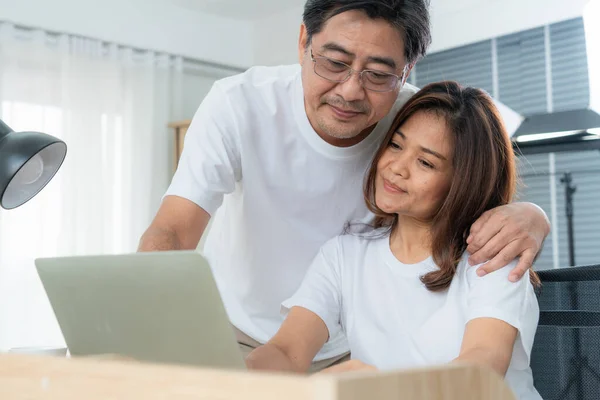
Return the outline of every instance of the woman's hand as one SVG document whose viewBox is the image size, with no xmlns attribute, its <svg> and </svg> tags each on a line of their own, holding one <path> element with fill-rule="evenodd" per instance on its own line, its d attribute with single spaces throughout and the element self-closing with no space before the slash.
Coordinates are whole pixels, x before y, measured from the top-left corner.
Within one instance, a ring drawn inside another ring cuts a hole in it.
<svg viewBox="0 0 600 400">
<path fill-rule="evenodd" d="M 375 371 L 379 370 L 375 367 L 364 363 L 359 360 L 350 360 L 328 368 L 324 369 L 319 373 L 341 373 L 353 371 Z"/>
<path fill-rule="evenodd" d="M 541 250 L 544 241 L 550 231 L 550 225 L 547 217 L 542 209 L 532 203 L 513 203 L 487 211 L 472 225 L 470 235 L 467 240 L 468 245 L 467 250 L 471 255 L 468 262 L 472 265 L 487 263 L 477 270 L 480 276 L 493 272 L 505 266 L 518 257 L 520 261 L 508 278 L 515 283 L 531 268 L 536 257 Z"/>
<path fill-rule="evenodd" d="M 246 365 L 249 369 L 260 370 L 272 370 L 304 373 L 308 371 L 315 356 L 327 341 L 329 335 L 327 327 L 322 319 L 316 314 L 309 310 L 302 307 L 293 307 L 288 314 L 279 330 L 269 342 L 253 350 L 245 359 Z"/>
</svg>

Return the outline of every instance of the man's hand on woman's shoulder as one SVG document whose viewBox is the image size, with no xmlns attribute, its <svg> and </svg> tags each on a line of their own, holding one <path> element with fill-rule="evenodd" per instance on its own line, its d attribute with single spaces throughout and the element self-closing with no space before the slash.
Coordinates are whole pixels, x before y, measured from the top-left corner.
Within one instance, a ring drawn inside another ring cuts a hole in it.
<svg viewBox="0 0 600 400">
<path fill-rule="evenodd" d="M 471 227 L 470 235 L 467 240 L 468 246 L 467 250 L 471 255 L 468 262 L 472 265 L 487 263 L 477 271 L 480 276 L 493 272 L 507 265 L 516 258 L 519 258 L 519 262 L 508 278 L 514 282 L 520 279 L 532 266 L 536 257 L 541 250 L 544 241 L 550 231 L 550 223 L 544 211 L 533 203 L 512 203 L 485 212 Z"/>
</svg>

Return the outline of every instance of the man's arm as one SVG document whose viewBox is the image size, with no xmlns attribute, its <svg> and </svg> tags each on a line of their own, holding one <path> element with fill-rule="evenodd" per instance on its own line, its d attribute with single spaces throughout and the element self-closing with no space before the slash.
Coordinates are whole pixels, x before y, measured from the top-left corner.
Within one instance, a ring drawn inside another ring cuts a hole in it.
<svg viewBox="0 0 600 400">
<path fill-rule="evenodd" d="M 203 209 L 194 203 L 186 199 L 175 196 L 166 196 L 163 201 L 154 219 L 149 227 L 142 236 L 138 248 L 138 252 L 164 251 L 175 250 L 191 250 L 196 249 L 201 237 L 205 230 L 211 216 Z"/>
<path fill-rule="evenodd" d="M 487 211 L 471 227 L 470 235 L 467 240 L 468 246 L 467 250 L 471 255 L 469 262 L 472 266 L 488 262 L 477 271 L 481 276 L 493 272 L 507 265 L 515 258 L 519 258 L 519 262 L 509 277 L 512 282 L 519 280 L 532 266 L 534 261 L 541 250 L 544 241 L 550 231 L 550 224 L 547 216 L 541 208 L 531 203 L 513 203 Z"/>
<path fill-rule="evenodd" d="M 230 104 L 244 100 L 235 89 L 230 93 L 225 93 L 217 81 L 199 107 L 186 134 L 184 148 L 178 163 L 178 167 L 158 212 L 150 226 L 143 235 L 139 243 L 138 251 L 195 250 L 211 217 L 222 204 L 225 195 L 234 192 L 236 183 L 242 180 L 240 132 L 238 126 L 245 130 L 248 125 L 244 119 L 248 116 L 243 112 L 236 112 Z"/>
</svg>

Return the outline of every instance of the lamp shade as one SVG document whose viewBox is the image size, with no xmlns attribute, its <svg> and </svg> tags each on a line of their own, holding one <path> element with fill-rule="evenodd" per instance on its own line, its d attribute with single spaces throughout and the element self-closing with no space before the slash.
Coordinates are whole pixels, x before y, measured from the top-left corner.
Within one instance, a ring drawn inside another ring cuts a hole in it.
<svg viewBox="0 0 600 400">
<path fill-rule="evenodd" d="M 64 142 L 50 135 L 37 132 L 15 132 L 0 119 L 0 206 L 5 209 L 13 209 L 27 202 L 43 189 L 54 176 L 61 166 L 66 156 L 67 147 Z"/>
</svg>

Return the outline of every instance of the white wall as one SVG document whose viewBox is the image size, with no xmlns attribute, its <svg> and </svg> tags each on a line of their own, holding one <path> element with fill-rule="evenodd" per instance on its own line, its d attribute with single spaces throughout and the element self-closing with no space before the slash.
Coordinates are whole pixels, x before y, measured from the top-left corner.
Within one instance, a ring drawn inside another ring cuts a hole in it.
<svg viewBox="0 0 600 400">
<path fill-rule="evenodd" d="M 589 0 L 432 0 L 432 28 L 433 42 L 429 52 L 439 51 L 556 22 L 582 16 L 584 6 Z M 299 7 L 295 9 L 256 21 L 255 26 L 255 63 L 268 65 L 294 63 L 297 59 L 297 41 L 303 8 Z"/>
<path fill-rule="evenodd" d="M 254 27 L 252 23 L 204 14 L 153 0 L 104 0 L 100 1 L 80 0 L 0 0 L 0 19 L 27 26 L 42 28 L 48 30 L 81 35 L 135 47 L 166 52 L 196 59 L 242 67 L 247 67 L 253 64 L 254 59 L 253 38 Z"/>
<path fill-rule="evenodd" d="M 163 51 L 192 58 L 242 67 L 259 64 L 266 65 L 297 63 L 297 42 L 303 7 L 298 7 L 254 21 L 246 21 L 215 16 L 179 7 L 162 1 L 124 0 L 106 0 L 99 2 L 76 0 L 0 0 L 0 19 L 24 25 L 77 34 L 138 47 Z M 558 21 L 581 16 L 586 0 L 432 0 L 433 43 L 430 52 L 438 51 Z"/>
<path fill-rule="evenodd" d="M 255 54 L 255 64 L 260 65 L 267 65 L 290 64 L 298 62 L 298 54 L 297 47 L 302 19 L 303 7 L 298 7 L 285 12 L 272 15 L 256 21 L 254 34 L 255 42 L 254 48 Z"/>
</svg>

